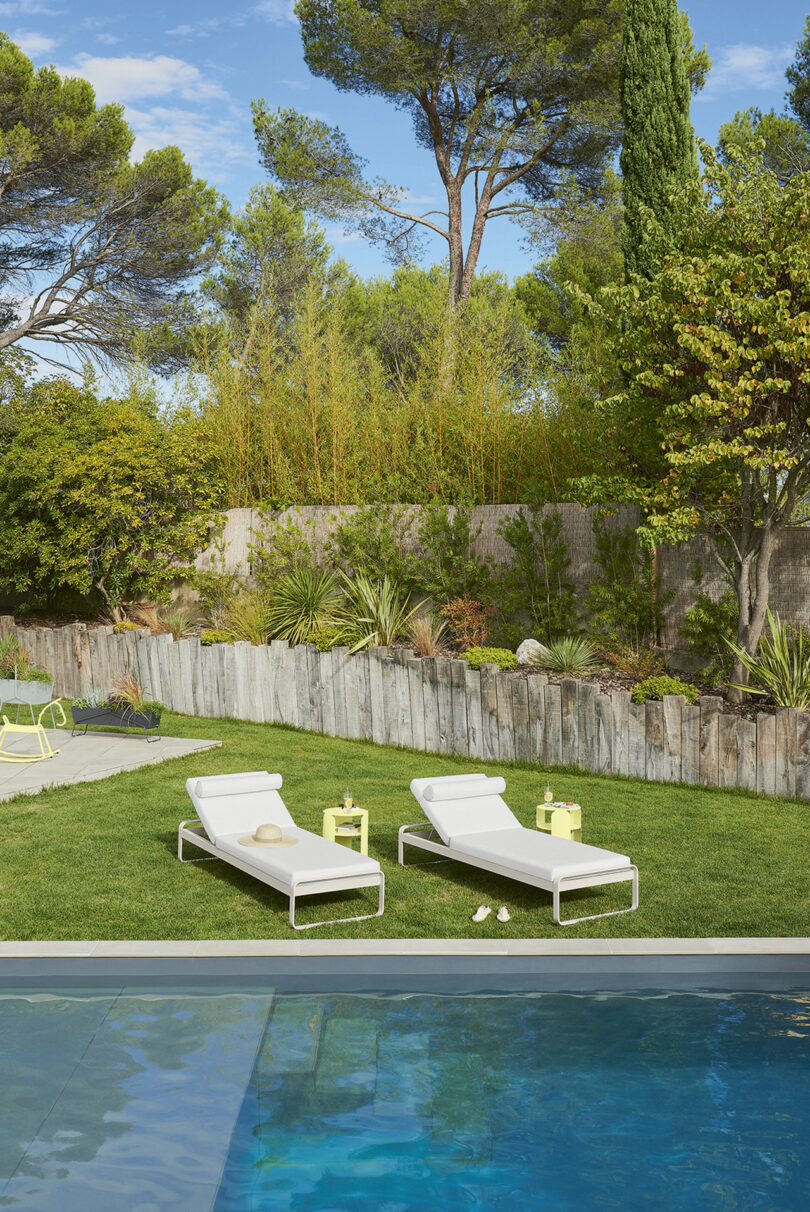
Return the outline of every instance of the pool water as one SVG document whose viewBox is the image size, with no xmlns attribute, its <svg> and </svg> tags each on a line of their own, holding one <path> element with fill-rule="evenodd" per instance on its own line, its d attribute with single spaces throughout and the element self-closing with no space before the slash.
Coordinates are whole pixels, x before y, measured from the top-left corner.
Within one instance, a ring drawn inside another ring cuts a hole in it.
<svg viewBox="0 0 810 1212">
<path fill-rule="evenodd" d="M 355 1212 L 406 1212 L 412 1209 L 697 1210 L 805 1212 L 810 1203 L 810 996 L 779 994 L 648 994 L 475 996 L 225 993 L 147 994 L 123 992 L 0 997 L 0 1206 L 43 1212 L 162 1212 L 171 1208 L 199 1212 Z"/>
</svg>

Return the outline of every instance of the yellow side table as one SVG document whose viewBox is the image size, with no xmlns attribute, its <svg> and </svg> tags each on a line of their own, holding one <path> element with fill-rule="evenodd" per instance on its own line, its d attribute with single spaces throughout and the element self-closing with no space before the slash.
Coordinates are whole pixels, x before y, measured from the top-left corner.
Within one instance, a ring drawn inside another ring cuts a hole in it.
<svg viewBox="0 0 810 1212">
<path fill-rule="evenodd" d="M 360 853 L 368 855 L 368 810 L 354 806 L 350 808 L 342 806 L 323 809 L 323 838 L 351 847 L 354 839 L 360 838 Z"/>
<path fill-rule="evenodd" d="M 575 803 L 561 802 L 555 802 L 549 805 L 545 804 L 537 805 L 536 814 L 536 826 L 538 830 L 548 832 L 553 836 L 578 841 L 582 841 L 581 812 L 581 806 Z"/>
</svg>

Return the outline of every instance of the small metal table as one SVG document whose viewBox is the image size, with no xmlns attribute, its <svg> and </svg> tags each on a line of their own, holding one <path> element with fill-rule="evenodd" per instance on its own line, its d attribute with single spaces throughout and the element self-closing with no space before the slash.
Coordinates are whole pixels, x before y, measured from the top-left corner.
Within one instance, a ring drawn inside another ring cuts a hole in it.
<svg viewBox="0 0 810 1212">
<path fill-rule="evenodd" d="M 554 803 L 537 805 L 536 814 L 536 826 L 538 830 L 548 832 L 553 836 L 578 841 L 582 841 L 581 812 L 581 805 L 571 802 L 554 802 Z"/>
<path fill-rule="evenodd" d="M 323 838 L 351 847 L 354 839 L 359 837 L 361 854 L 368 855 L 368 810 L 354 806 L 350 808 L 342 806 L 326 808 L 323 812 Z"/>
</svg>

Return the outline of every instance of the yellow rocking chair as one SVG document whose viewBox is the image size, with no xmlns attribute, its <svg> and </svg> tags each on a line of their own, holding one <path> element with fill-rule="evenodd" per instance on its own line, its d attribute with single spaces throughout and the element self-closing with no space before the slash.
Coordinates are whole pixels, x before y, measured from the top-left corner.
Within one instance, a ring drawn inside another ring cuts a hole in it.
<svg viewBox="0 0 810 1212">
<path fill-rule="evenodd" d="M 58 726 L 66 726 L 66 719 L 60 700 L 55 700 L 43 707 L 34 723 L 30 724 L 11 723 L 5 715 L 2 716 L 3 725 L 0 729 L 0 761 L 16 763 L 34 762 L 50 758 L 58 754 L 59 749 L 53 749 L 42 724 L 42 719 L 46 711 L 55 708 L 61 717 Z M 40 753 L 23 753 L 5 748 L 10 737 L 16 734 L 33 735 L 39 743 Z"/>
</svg>

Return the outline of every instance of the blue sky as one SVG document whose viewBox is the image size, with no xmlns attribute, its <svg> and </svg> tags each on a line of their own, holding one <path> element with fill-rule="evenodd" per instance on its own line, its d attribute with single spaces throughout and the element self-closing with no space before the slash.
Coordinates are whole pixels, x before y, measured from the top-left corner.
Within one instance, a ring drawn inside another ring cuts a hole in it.
<svg viewBox="0 0 810 1212">
<path fill-rule="evenodd" d="M 170 143 L 179 144 L 198 174 L 211 182 L 237 206 L 244 203 L 250 186 L 264 179 L 252 134 L 250 100 L 262 96 L 272 105 L 292 106 L 342 127 L 354 149 L 369 160 L 370 172 L 407 187 L 415 205 L 425 207 L 440 197 L 430 155 L 414 145 L 409 120 L 391 106 L 376 100 L 339 93 L 330 83 L 311 77 L 304 63 L 292 3 L 287 0 L 235 0 L 227 7 L 219 0 L 159 3 L 149 0 L 123 4 L 85 0 L 12 0 L 0 3 L 0 25 L 38 65 L 53 63 L 63 72 L 89 78 L 100 101 L 121 101 L 136 136 L 135 154 Z M 707 44 L 715 65 L 706 88 L 691 109 L 697 134 L 714 142 L 720 124 L 747 105 L 782 108 L 785 88 L 784 69 L 791 61 L 808 9 L 790 0 L 694 0 L 688 7 L 697 45 Z M 482 265 L 513 276 L 528 269 L 536 255 L 522 247 L 520 230 L 505 221 L 489 224 L 482 252 Z M 333 226 L 326 228 L 334 250 L 364 275 L 389 272 L 380 252 Z M 444 248 L 437 240 L 426 260 L 441 260 Z"/>
</svg>

